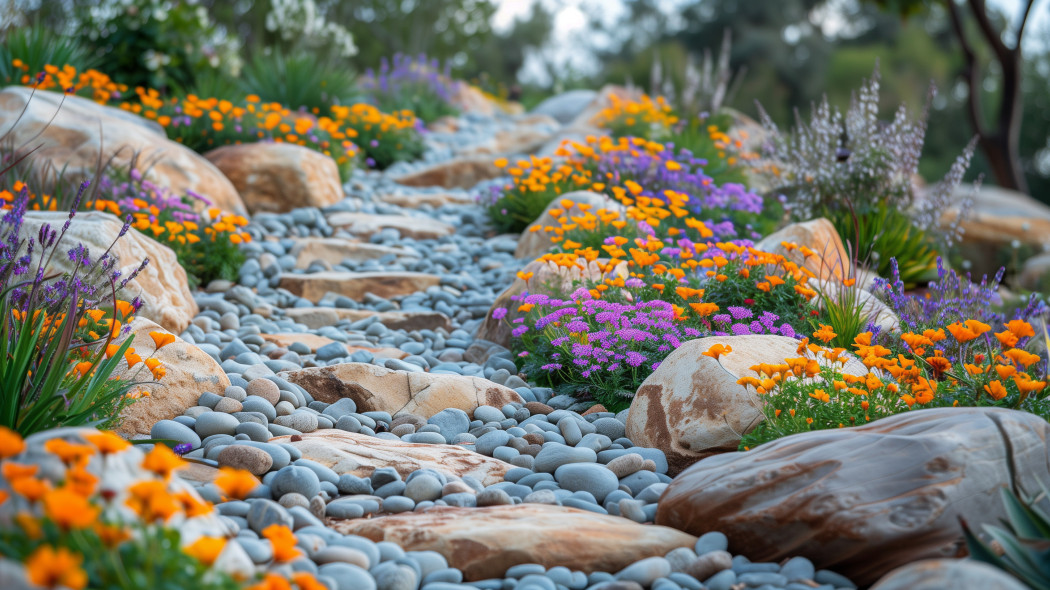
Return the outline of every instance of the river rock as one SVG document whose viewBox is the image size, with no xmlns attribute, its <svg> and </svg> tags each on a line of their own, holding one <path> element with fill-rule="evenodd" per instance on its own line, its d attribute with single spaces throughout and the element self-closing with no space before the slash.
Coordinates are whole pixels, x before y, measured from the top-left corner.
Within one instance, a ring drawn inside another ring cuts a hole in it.
<svg viewBox="0 0 1050 590">
<path fill-rule="evenodd" d="M 871 590 L 942 590 L 946 589 L 965 590 L 1025 590 L 1030 588 L 1004 571 L 988 564 L 968 559 L 931 559 L 914 562 L 898 568 L 885 575 Z"/>
<path fill-rule="evenodd" d="M 439 276 L 418 272 L 363 272 L 341 271 L 323 271 L 309 274 L 281 273 L 279 280 L 279 287 L 287 290 L 293 294 L 316 303 L 328 293 L 333 292 L 360 301 L 367 294 L 387 298 L 424 291 L 429 287 L 441 285 Z"/>
<path fill-rule="evenodd" d="M 502 170 L 494 164 L 491 156 L 476 156 L 448 160 L 393 179 L 398 183 L 407 186 L 439 186 L 443 188 L 461 188 L 468 189 L 473 187 L 481 181 L 498 178 L 504 174 Z"/>
</svg>

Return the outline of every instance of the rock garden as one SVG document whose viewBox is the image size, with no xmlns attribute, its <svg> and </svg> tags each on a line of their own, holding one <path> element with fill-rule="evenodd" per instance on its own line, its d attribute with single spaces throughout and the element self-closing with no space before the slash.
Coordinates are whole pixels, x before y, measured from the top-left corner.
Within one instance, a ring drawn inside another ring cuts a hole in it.
<svg viewBox="0 0 1050 590">
<path fill-rule="evenodd" d="M 864 82 L 848 110 L 821 104 L 789 130 L 719 107 L 698 113 L 625 85 L 554 95 L 529 111 L 451 76 L 440 63 L 400 56 L 357 79 L 355 100 L 286 103 L 258 90 L 211 96 L 140 85 L 48 56 L 12 57 L 0 103 L 0 588 L 399 590 L 801 590 L 1048 587 L 1046 488 L 1050 480 L 1047 306 L 1039 293 L 1019 295 L 1002 273 L 974 277 L 949 261 L 949 254 L 1003 229 L 1003 219 L 980 204 L 989 192 L 962 182 L 975 146 L 963 147 L 944 179 L 917 179 L 926 123 L 919 112 L 879 121 L 879 72 Z M 1012 196 L 1032 212 L 1025 223 L 1050 225 L 1050 210 L 1023 194 Z"/>
</svg>

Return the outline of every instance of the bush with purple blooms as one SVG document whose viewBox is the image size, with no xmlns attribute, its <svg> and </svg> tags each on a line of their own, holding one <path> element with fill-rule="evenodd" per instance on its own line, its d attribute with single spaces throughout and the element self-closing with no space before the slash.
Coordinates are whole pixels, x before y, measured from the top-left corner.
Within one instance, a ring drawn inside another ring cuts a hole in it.
<svg viewBox="0 0 1050 590">
<path fill-rule="evenodd" d="M 140 304 L 137 299 L 130 304 L 117 300 L 117 293 L 149 263 L 148 259 L 126 276 L 120 269 L 111 247 L 97 256 L 80 243 L 63 242 L 88 183 L 84 184 L 75 198 L 71 212 L 61 229 L 45 224 L 32 236 L 23 230 L 30 194 L 25 187 L 9 202 L 2 202 L 0 225 L 0 360 L 0 424 L 26 435 L 53 427 L 89 425 L 106 427 L 114 424 L 122 407 L 131 400 L 127 393 L 136 383 L 112 376 L 131 349 L 132 337 L 117 345 L 114 340 L 128 332 L 125 324 Z M 130 218 L 114 242 L 130 230 Z M 72 268 L 66 272 L 53 272 L 51 262 L 57 258 L 54 268 Z"/>
<path fill-rule="evenodd" d="M 551 387 L 558 393 L 602 404 L 610 411 L 617 412 L 628 407 L 638 387 L 681 342 L 702 335 L 697 329 L 680 326 L 672 305 L 660 300 L 621 303 L 592 298 L 588 290 L 580 288 L 566 299 L 552 298 L 546 295 L 524 293 L 516 298 L 529 310 L 526 316 L 514 321 L 514 348 L 523 372 L 533 381 Z"/>
<path fill-rule="evenodd" d="M 452 100 L 462 82 L 452 79 L 448 62 L 443 69 L 437 59 L 429 60 L 424 54 L 415 58 L 401 54 L 395 54 L 391 63 L 383 57 L 379 70 L 375 71 L 370 68 L 359 81 L 359 88 L 382 110 L 388 112 L 410 110 L 422 121 L 429 123 L 443 116 L 453 116 L 459 113 Z"/>
</svg>

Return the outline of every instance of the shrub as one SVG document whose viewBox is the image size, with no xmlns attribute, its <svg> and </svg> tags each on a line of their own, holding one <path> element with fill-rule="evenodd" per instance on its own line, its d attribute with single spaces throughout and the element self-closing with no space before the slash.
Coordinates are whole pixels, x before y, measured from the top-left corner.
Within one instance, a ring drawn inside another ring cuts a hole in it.
<svg viewBox="0 0 1050 590">
<path fill-rule="evenodd" d="M 354 78 L 345 64 L 322 58 L 315 54 L 302 51 L 287 54 L 278 48 L 267 53 L 257 52 L 246 65 L 241 77 L 241 89 L 244 94 L 259 96 L 262 101 L 278 103 L 294 110 L 305 109 L 316 115 L 328 114 L 332 105 L 346 103 L 354 92 Z"/>
<path fill-rule="evenodd" d="M 359 83 L 363 93 L 383 111 L 392 112 L 410 110 L 425 123 L 429 123 L 441 117 L 457 115 L 458 110 L 451 102 L 462 82 L 452 79 L 448 65 L 443 70 L 436 59 L 428 61 L 424 54 L 415 58 L 397 53 L 393 58 L 391 66 L 384 57 L 378 71 L 369 69 Z"/>
<path fill-rule="evenodd" d="M 333 117 L 339 127 L 346 130 L 347 135 L 356 138 L 354 141 L 364 154 L 366 165 L 382 170 L 397 162 L 414 160 L 422 157 L 425 147 L 423 141 L 421 121 L 410 111 L 405 110 L 388 113 L 384 113 L 374 106 L 363 103 L 358 103 L 351 106 L 332 106 Z"/>
<path fill-rule="evenodd" d="M 654 99 L 645 93 L 637 100 L 630 98 L 623 98 L 616 94 L 609 95 L 610 105 L 597 114 L 594 121 L 598 126 L 608 129 L 614 137 L 637 137 L 652 141 L 666 141 L 670 135 L 672 127 L 680 121 L 672 106 L 660 95 Z"/>
<path fill-rule="evenodd" d="M 31 75 L 42 71 L 48 64 L 68 64 L 74 69 L 85 70 L 96 65 L 97 59 L 76 39 L 62 35 L 57 35 L 47 27 L 38 23 L 24 27 L 9 27 L 3 33 L 3 39 L 0 43 L 0 78 L 10 83 L 29 84 Z"/>
<path fill-rule="evenodd" d="M 6 206 L 0 226 L 0 318 L 5 318 L 0 325 L 0 380 L 3 393 L 0 408 L 0 424 L 27 434 L 54 427 L 91 424 L 112 425 L 118 420 L 119 411 L 135 394 L 128 395 L 136 382 L 112 377 L 123 360 L 129 368 L 142 361 L 158 380 L 164 375 L 164 368 L 153 358 L 143 361 L 131 346 L 132 337 L 120 345 L 114 343 L 139 305 L 137 298 L 130 303 L 117 300 L 117 293 L 150 261 L 144 260 L 137 270 L 126 276 L 116 268 L 117 260 L 108 250 L 96 258 L 81 243 L 61 253 L 63 236 L 75 217 L 75 205 L 61 231 L 45 224 L 35 238 L 19 235 L 29 198 L 25 189 Z M 46 273 L 47 264 L 55 256 L 67 257 L 74 265 L 71 273 Z M 130 226 L 128 222 L 115 240 L 123 236 Z"/>
<path fill-rule="evenodd" d="M 486 204 L 489 216 L 497 230 L 503 233 L 521 233 L 560 195 L 594 187 L 590 176 L 578 163 L 566 162 L 555 165 L 553 158 L 530 156 L 529 160 L 519 160 L 512 166 L 506 158 L 496 159 L 496 167 L 505 168 L 511 179 L 511 184 L 501 186 L 492 185 Z"/>
<path fill-rule="evenodd" d="M 911 119 L 903 105 L 889 125 L 879 123 L 879 78 L 877 68 L 871 79 L 865 83 L 845 114 L 830 106 L 826 97 L 814 108 L 809 123 L 800 121 L 786 138 L 763 110 L 763 124 L 770 135 L 765 156 L 775 164 L 765 169 L 769 178 L 788 198 L 793 217 L 800 220 L 826 216 L 845 239 L 855 238 L 854 253 L 860 259 L 873 259 L 880 275 L 888 274 L 890 257 L 897 257 L 905 282 L 914 283 L 929 279 L 938 248 L 950 246 L 956 235 L 961 216 L 946 231 L 940 229 L 940 216 L 951 202 L 953 192 L 960 183 L 974 151 L 974 141 L 967 146 L 942 181 L 934 185 L 921 200 L 917 198 L 911 180 L 916 176 L 925 136 L 927 112 L 917 119 Z"/>
</svg>

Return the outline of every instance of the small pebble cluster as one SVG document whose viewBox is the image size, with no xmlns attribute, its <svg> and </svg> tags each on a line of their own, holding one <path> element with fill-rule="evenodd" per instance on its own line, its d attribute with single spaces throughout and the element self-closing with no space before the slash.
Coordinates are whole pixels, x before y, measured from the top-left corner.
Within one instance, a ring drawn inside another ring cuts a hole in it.
<svg viewBox="0 0 1050 590">
<path fill-rule="evenodd" d="M 377 201 L 377 195 L 395 193 L 466 195 L 463 191 L 397 186 L 389 177 L 450 158 L 453 151 L 438 140 L 491 137 L 501 123 L 467 114 L 457 131 L 432 136 L 424 163 L 399 164 L 386 173 L 359 173 L 346 187 L 348 198 L 332 208 L 257 215 L 249 229 L 256 239 L 244 247 L 249 258 L 240 270 L 238 284 L 218 280 L 196 296 L 201 312 L 181 335 L 218 361 L 232 384 L 223 391 L 202 393 L 196 405 L 174 419 L 156 422 L 150 436 L 190 445 L 186 456 L 213 465 L 246 468 L 263 481 L 245 500 L 224 501 L 213 483 L 198 486 L 201 496 L 215 503 L 222 518 L 238 531 L 236 539 L 256 564 L 272 559 L 272 546 L 258 534 L 275 522 L 292 528 L 305 555 L 290 564 L 294 570 L 313 572 L 333 590 L 632 590 L 823 589 L 856 588 L 850 581 L 798 557 L 783 564 L 753 563 L 727 552 L 728 540 L 718 532 L 705 535 L 694 546 L 636 562 L 619 572 L 585 572 L 526 563 L 509 568 L 504 578 L 464 583 L 464 574 L 435 551 L 404 551 L 397 545 L 339 533 L 325 526 L 325 519 L 354 519 L 424 510 L 434 506 L 480 507 L 528 503 L 561 505 L 650 524 L 669 481 L 667 460 L 660 450 L 635 446 L 625 435 L 625 413 L 585 412 L 589 406 L 520 379 L 509 350 L 473 338 L 483 318 L 526 261 L 514 259 L 514 236 L 483 237 L 487 229 L 484 211 L 473 203 L 405 208 Z M 429 417 L 362 410 L 349 398 L 327 405 L 278 373 L 348 362 L 369 363 L 395 370 L 482 377 L 515 390 L 525 402 L 476 408 L 471 414 L 452 407 Z M 367 478 L 339 472 L 309 459 L 288 442 L 270 442 L 271 437 L 304 435 L 324 428 L 416 444 L 455 445 L 510 464 L 501 482 L 486 486 L 473 476 L 460 477 L 434 469 L 419 469 L 404 477 L 393 467 L 375 469 Z M 314 261 L 301 270 L 292 252 L 302 237 L 357 237 L 328 223 L 329 216 L 343 212 L 426 217 L 455 226 L 451 236 L 417 241 L 389 228 L 371 234 L 366 242 L 398 250 L 372 260 Z M 307 274 L 334 270 L 360 272 L 414 271 L 439 276 L 440 284 L 410 295 L 386 298 L 369 295 L 360 301 L 330 294 L 316 304 L 277 287 L 281 274 Z M 445 324 L 410 330 L 388 325 L 377 315 L 311 329 L 287 316 L 286 309 L 325 308 L 429 314 Z M 281 347 L 262 336 L 281 333 L 323 336 L 332 341 L 315 349 L 297 341 Z M 366 349 L 400 349 L 405 358 L 384 357 Z"/>
</svg>

